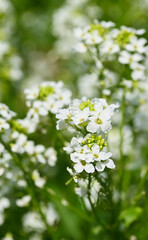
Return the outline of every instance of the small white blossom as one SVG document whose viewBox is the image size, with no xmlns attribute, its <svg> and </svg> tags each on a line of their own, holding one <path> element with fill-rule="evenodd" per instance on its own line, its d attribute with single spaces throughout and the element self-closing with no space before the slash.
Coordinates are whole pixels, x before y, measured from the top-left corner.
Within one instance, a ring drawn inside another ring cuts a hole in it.
<svg viewBox="0 0 148 240">
<path fill-rule="evenodd" d="M 139 39 L 135 37 L 134 37 L 130 39 L 130 43 L 125 46 L 126 50 L 133 52 L 144 53 L 146 51 L 146 47 L 144 46 L 146 43 L 147 42 L 146 39 L 142 38 Z"/>
<path fill-rule="evenodd" d="M 23 217 L 23 224 L 24 228 L 27 232 L 31 232 L 32 230 L 40 232 L 42 232 L 46 229 L 45 225 L 41 219 L 40 215 L 36 212 L 30 212 L 26 213 Z"/>
<path fill-rule="evenodd" d="M 27 152 L 25 153 L 32 154 L 33 154 L 34 150 L 34 143 L 33 141 L 29 141 L 27 140 L 27 136 L 23 134 L 19 134 L 18 139 L 17 137 L 16 143 L 12 144 L 11 147 L 11 148 L 13 152 L 22 153 L 20 154 Z"/>
<path fill-rule="evenodd" d="M 36 170 L 35 169 L 32 173 L 32 178 L 36 186 L 40 188 L 43 188 L 44 184 L 45 186 L 46 180 L 44 178 L 40 177 L 40 175 L 38 171 Z"/>
<path fill-rule="evenodd" d="M 47 149 L 46 148 L 45 155 L 46 159 L 47 157 L 47 163 L 50 165 L 48 166 L 52 166 L 52 167 L 56 165 L 57 157 L 57 152 L 51 147 Z"/>
<path fill-rule="evenodd" d="M 129 64 L 130 65 L 134 63 L 137 63 L 143 59 L 143 57 L 139 54 L 137 53 L 131 54 L 126 51 L 122 51 L 120 54 L 119 61 L 120 63 L 125 64 Z"/>
<path fill-rule="evenodd" d="M 21 198 L 22 199 L 17 199 L 16 201 L 16 205 L 19 207 L 24 207 L 28 206 L 28 205 L 31 200 L 31 196 L 27 195 Z"/>
<path fill-rule="evenodd" d="M 2 130 L 9 129 L 10 126 L 9 125 L 6 121 L 6 120 L 0 117 L 0 133 Z"/>
</svg>

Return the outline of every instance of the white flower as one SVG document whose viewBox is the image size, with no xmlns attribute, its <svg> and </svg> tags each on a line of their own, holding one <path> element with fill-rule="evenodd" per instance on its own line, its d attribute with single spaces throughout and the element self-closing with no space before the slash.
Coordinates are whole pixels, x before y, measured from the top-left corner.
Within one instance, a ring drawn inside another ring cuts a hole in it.
<svg viewBox="0 0 148 240">
<path fill-rule="evenodd" d="M 84 169 L 87 173 L 92 173 L 96 170 L 95 169 L 92 163 L 91 164 L 89 158 L 87 158 L 84 160 L 79 160 L 79 158 L 75 158 L 75 161 L 74 168 L 77 173 L 81 173 Z"/>
<path fill-rule="evenodd" d="M 34 100 L 38 98 L 39 94 L 39 89 L 36 87 L 32 89 L 26 89 L 24 90 L 26 97 L 27 100 Z"/>
<path fill-rule="evenodd" d="M 110 28 L 116 26 L 114 25 L 116 24 L 111 21 L 101 21 L 100 24 L 105 28 Z"/>
<path fill-rule="evenodd" d="M 101 131 L 105 133 L 109 131 L 111 128 L 111 120 L 110 122 L 111 116 L 111 112 L 106 109 L 102 111 L 103 112 L 98 111 L 94 113 L 92 117 L 89 118 L 89 122 L 86 128 L 88 132 L 94 133 L 97 132 L 97 133 L 101 132 Z"/>
<path fill-rule="evenodd" d="M 32 112 L 31 115 L 28 111 L 27 116 L 27 117 L 23 119 L 17 119 L 17 121 L 25 130 L 26 128 L 27 133 L 33 133 L 36 129 L 38 122 L 38 116 L 36 120 L 34 117 L 35 116 L 32 116 Z M 33 117 L 31 118 L 30 118 L 31 116 Z"/>
<path fill-rule="evenodd" d="M 76 112 L 73 117 L 70 118 L 72 119 L 74 124 L 77 125 L 78 125 L 87 121 L 89 116 L 90 112 L 89 108 L 85 108 L 82 112 L 81 110 L 76 111 Z"/>
<path fill-rule="evenodd" d="M 0 131 L 7 129 L 9 129 L 10 126 L 9 125 L 6 121 L 6 120 L 0 117 Z"/>
<path fill-rule="evenodd" d="M 131 54 L 126 51 L 122 51 L 120 54 L 119 59 L 118 59 L 120 63 L 124 64 L 128 64 L 131 65 L 132 63 L 136 63 L 142 60 L 144 58 L 139 54 L 137 53 Z"/>
<path fill-rule="evenodd" d="M 50 226 L 54 226 L 56 222 L 57 223 L 59 220 L 59 216 L 57 212 L 53 206 L 52 204 L 48 204 L 48 206 L 46 210 L 46 217 L 47 221 Z"/>
<path fill-rule="evenodd" d="M 96 169 L 99 173 L 100 172 L 104 171 L 105 167 L 112 169 L 116 168 L 115 167 L 115 165 L 113 161 L 114 160 L 108 159 L 108 155 L 106 155 L 105 157 L 104 155 L 104 160 L 102 161 L 97 162 L 96 165 Z"/>
<path fill-rule="evenodd" d="M 88 50 L 87 49 L 84 43 L 80 42 L 76 44 L 74 48 L 74 50 L 81 53 L 84 53 Z"/>
<path fill-rule="evenodd" d="M 31 117 L 35 119 L 38 119 L 39 115 L 41 116 L 45 116 L 48 115 L 48 111 L 44 102 L 40 101 L 35 101 L 34 103 L 33 101 L 33 105 L 32 107 L 29 111 L 27 115 L 29 118 Z"/>
<path fill-rule="evenodd" d="M 3 210 L 10 207 L 10 202 L 8 198 L 4 197 L 0 199 L 0 212 L 1 212 L 5 211 Z"/>
<path fill-rule="evenodd" d="M 93 204 L 96 204 L 98 199 L 98 194 L 101 188 L 101 186 L 99 182 L 95 179 L 92 179 L 90 191 L 91 195 L 91 200 Z"/>
<path fill-rule="evenodd" d="M 133 63 L 132 65 L 131 63 L 131 69 L 133 69 L 133 71 L 131 75 L 133 80 L 144 80 L 145 78 L 145 71 L 144 73 L 145 69 L 145 66 L 141 64 L 137 63 Z"/>
<path fill-rule="evenodd" d="M 144 53 L 146 51 L 146 47 L 144 46 L 146 43 L 147 42 L 146 39 L 142 38 L 139 39 L 135 37 L 134 37 L 130 39 L 130 43 L 125 46 L 126 50 L 133 52 Z"/>
<path fill-rule="evenodd" d="M 32 153 L 35 159 L 39 160 L 37 161 L 43 164 L 47 163 L 46 162 L 45 157 L 43 156 L 45 149 L 46 148 L 42 145 L 38 145 L 34 146 L 34 152 Z"/>
<path fill-rule="evenodd" d="M 16 67 L 17 68 L 14 68 L 10 69 L 9 75 L 10 73 L 11 78 L 13 81 L 17 81 L 21 79 L 23 77 L 23 73 L 22 70 Z"/>
<path fill-rule="evenodd" d="M 58 114 L 57 112 L 56 118 L 59 119 L 63 120 L 70 119 L 71 119 L 72 115 L 73 117 L 72 113 L 73 114 L 71 109 L 61 109 L 60 109 Z"/>
<path fill-rule="evenodd" d="M 11 148 L 13 152 L 21 153 L 21 154 L 25 152 L 29 154 L 33 154 L 34 150 L 34 142 L 32 141 L 28 141 L 26 135 L 22 134 L 19 134 L 18 139 L 17 137 L 16 143 L 12 144 Z"/>
<path fill-rule="evenodd" d="M 0 143 L 0 154 L 4 152 L 5 149 L 3 145 Z"/>
<path fill-rule="evenodd" d="M 46 228 L 45 225 L 41 219 L 40 215 L 36 212 L 30 212 L 26 213 L 23 217 L 23 225 L 26 231 L 30 232 L 33 231 L 43 232 Z"/>
<path fill-rule="evenodd" d="M 76 194 L 80 196 L 81 197 L 85 196 L 87 194 L 88 188 L 88 180 L 86 179 L 78 179 L 78 187 L 75 188 L 75 190 Z"/>
<path fill-rule="evenodd" d="M 49 148 L 45 151 L 45 156 L 47 159 L 47 163 L 50 165 L 48 166 L 52 166 L 52 167 L 56 165 L 57 157 L 57 152 L 51 147 Z"/>
<path fill-rule="evenodd" d="M 46 180 L 43 178 L 41 178 L 39 172 L 36 170 L 35 169 L 32 173 L 32 179 L 33 179 L 36 186 L 40 188 L 43 188 L 44 184 L 45 186 Z"/>
<path fill-rule="evenodd" d="M 7 53 L 9 52 L 10 48 L 9 44 L 5 42 L 1 41 L 0 42 L 0 59 Z"/>
<path fill-rule="evenodd" d="M 78 173 L 84 172 L 82 171 L 85 170 L 85 172 L 89 173 L 93 173 L 95 170 L 95 169 L 92 163 L 90 163 L 85 160 L 78 160 L 76 164 L 74 166 L 75 171 Z"/>
<path fill-rule="evenodd" d="M 26 187 L 27 185 L 26 181 L 23 179 L 21 179 L 17 181 L 17 185 L 20 187 Z"/>
<path fill-rule="evenodd" d="M 22 199 L 17 199 L 16 201 L 16 205 L 19 207 L 23 207 L 28 206 L 28 205 L 31 200 L 31 196 L 27 195 L 21 198 Z"/>
<path fill-rule="evenodd" d="M 77 187 L 76 185 L 75 190 L 76 194 L 80 196 L 81 197 L 83 197 L 84 201 L 85 204 L 88 209 L 91 210 L 91 206 L 89 205 L 87 199 L 88 201 L 88 179 L 83 179 L 79 178 L 77 182 Z M 101 186 L 100 184 L 96 179 L 92 178 L 91 179 L 90 189 L 89 191 L 91 200 L 93 204 L 96 204 L 98 199 L 98 193 L 100 190 Z"/>
<path fill-rule="evenodd" d="M 120 49 L 118 45 L 113 42 L 113 40 L 109 40 L 111 39 L 104 41 L 102 45 L 101 43 L 100 50 L 100 52 L 102 55 L 107 54 L 114 54 L 120 51 Z"/>
<path fill-rule="evenodd" d="M 5 168 L 4 167 L 0 167 L 0 175 L 1 177 L 4 173 L 5 172 Z"/>
<path fill-rule="evenodd" d="M 15 114 L 15 113 L 10 110 L 5 104 L 1 103 L 0 104 L 0 114 L 4 119 L 9 120 L 16 115 Z"/>
<path fill-rule="evenodd" d="M 86 35 L 82 38 L 84 39 L 86 44 L 91 45 L 93 45 L 101 43 L 103 39 L 101 39 L 103 38 L 99 36 L 98 31 L 93 31 L 93 32 L 85 34 Z"/>
</svg>

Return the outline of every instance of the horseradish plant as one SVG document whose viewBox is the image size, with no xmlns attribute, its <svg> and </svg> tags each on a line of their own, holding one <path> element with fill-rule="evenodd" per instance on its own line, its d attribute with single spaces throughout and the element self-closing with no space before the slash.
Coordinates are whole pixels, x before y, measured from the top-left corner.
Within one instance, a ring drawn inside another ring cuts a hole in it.
<svg viewBox="0 0 148 240">
<path fill-rule="evenodd" d="M 3 103 L 0 104 L 0 185 L 1 190 L 0 197 L 0 225 L 5 224 L 7 217 L 14 209 L 21 215 L 22 223 L 18 223 L 23 234 L 19 236 L 31 239 L 59 239 L 58 227 L 60 228 L 60 214 L 56 209 L 54 205 L 56 199 L 65 207 L 74 211 L 82 217 L 91 225 L 90 239 L 102 233 L 105 239 L 126 238 L 135 239 L 127 233 L 127 228 L 142 214 L 142 209 L 138 203 L 146 176 L 147 170 L 143 171 L 138 191 L 135 191 L 136 185 L 128 190 L 134 189 L 132 196 L 129 192 L 125 195 L 130 178 L 126 178 L 127 186 L 124 185 L 126 169 L 128 170 L 126 161 L 130 159 L 131 163 L 135 159 L 129 150 L 125 158 L 124 143 L 128 143 L 129 137 L 124 137 L 124 131 L 130 128 L 134 140 L 133 145 L 137 139 L 135 135 L 134 122 L 131 114 L 140 111 L 142 100 L 141 94 L 145 98 L 146 93 L 144 85 L 141 81 L 146 83 L 146 63 L 148 50 L 145 39 L 138 37 L 145 31 L 123 27 L 119 29 L 115 28 L 113 23 L 103 21 L 94 23 L 82 29 L 75 29 L 75 33 L 79 40 L 78 44 L 74 47 L 76 51 L 83 54 L 89 68 L 94 71 L 98 78 L 98 96 L 89 99 L 85 95 L 81 100 L 77 99 L 71 100 L 71 91 L 65 88 L 62 82 L 45 81 L 30 89 L 25 89 L 26 103 L 28 110 L 25 118 L 21 119 Z M 56 170 L 58 157 L 66 167 L 71 176 L 66 185 L 73 183 L 76 193 L 81 201 L 83 211 L 72 205 L 68 200 L 59 197 L 57 193 L 50 186 L 52 177 L 56 175 Z M 10 227 L 7 232 L 3 232 L 3 239 L 15 239 L 15 231 Z M 111 150 L 113 141 L 115 141 L 115 148 L 119 148 L 116 162 Z M 114 134 L 117 129 L 119 133 L 119 140 Z M 15 193 L 12 201 L 11 192 Z M 24 209 L 19 212 L 20 207 Z M 93 223 L 95 227 L 92 232 Z M 6 183 L 8 187 L 4 189 Z M 109 145 L 108 136 L 110 141 Z"/>
</svg>

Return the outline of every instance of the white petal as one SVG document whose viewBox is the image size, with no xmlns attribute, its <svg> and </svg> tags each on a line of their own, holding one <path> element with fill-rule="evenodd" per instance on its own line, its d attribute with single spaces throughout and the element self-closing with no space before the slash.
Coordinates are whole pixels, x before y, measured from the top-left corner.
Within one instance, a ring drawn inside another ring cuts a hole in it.
<svg viewBox="0 0 148 240">
<path fill-rule="evenodd" d="M 99 157 L 100 160 L 104 160 L 109 159 L 112 155 L 112 153 L 110 152 L 106 153 L 104 152 L 100 152 Z"/>
<path fill-rule="evenodd" d="M 95 124 L 93 120 L 92 122 L 90 122 L 87 126 L 87 131 L 92 133 L 99 132 L 100 132 L 101 125 Z"/>
<path fill-rule="evenodd" d="M 74 165 L 74 168 L 77 173 L 81 173 L 83 170 L 83 168 L 81 164 L 79 163 L 78 163 Z"/>
<path fill-rule="evenodd" d="M 105 164 L 100 162 L 97 162 L 96 166 L 96 170 L 99 172 L 102 172 L 105 168 Z"/>
<path fill-rule="evenodd" d="M 80 162 L 79 161 L 79 158 L 78 153 L 74 152 L 75 153 L 71 153 L 70 156 L 71 160 L 76 163 Z"/>
<path fill-rule="evenodd" d="M 110 159 L 106 161 L 108 162 L 105 164 L 108 168 L 113 169 L 115 169 L 115 165 L 113 161 L 113 160 Z"/>
<path fill-rule="evenodd" d="M 93 173 L 95 170 L 94 166 L 91 164 L 86 164 L 86 166 L 84 168 L 87 173 Z"/>
</svg>

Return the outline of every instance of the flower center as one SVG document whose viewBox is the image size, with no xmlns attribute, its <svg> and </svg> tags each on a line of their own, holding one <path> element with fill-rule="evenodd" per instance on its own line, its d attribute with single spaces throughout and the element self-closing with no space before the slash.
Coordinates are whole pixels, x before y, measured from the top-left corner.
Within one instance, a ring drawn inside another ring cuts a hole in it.
<svg viewBox="0 0 148 240">
<path fill-rule="evenodd" d="M 102 124 L 101 118 L 100 120 L 99 118 L 94 121 L 98 124 Z"/>
<path fill-rule="evenodd" d="M 98 158 L 100 157 L 96 154 L 92 155 L 96 158 Z"/>
<path fill-rule="evenodd" d="M 81 163 L 84 167 L 86 164 L 85 160 L 81 160 Z"/>
<path fill-rule="evenodd" d="M 84 118 L 82 118 L 81 117 L 80 122 L 83 122 L 84 120 Z"/>
</svg>

